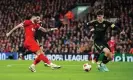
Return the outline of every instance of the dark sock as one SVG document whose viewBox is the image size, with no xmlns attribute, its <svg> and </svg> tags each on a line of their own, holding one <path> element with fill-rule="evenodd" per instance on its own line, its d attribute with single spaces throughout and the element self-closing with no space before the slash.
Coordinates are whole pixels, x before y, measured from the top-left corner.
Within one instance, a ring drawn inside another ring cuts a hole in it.
<svg viewBox="0 0 133 80">
<path fill-rule="evenodd" d="M 95 53 L 94 57 L 96 62 L 98 62 L 99 58 L 99 54 L 97 53 Z"/>
<path fill-rule="evenodd" d="M 107 64 L 110 60 L 105 56 L 104 56 L 102 60 L 102 63 Z"/>
</svg>

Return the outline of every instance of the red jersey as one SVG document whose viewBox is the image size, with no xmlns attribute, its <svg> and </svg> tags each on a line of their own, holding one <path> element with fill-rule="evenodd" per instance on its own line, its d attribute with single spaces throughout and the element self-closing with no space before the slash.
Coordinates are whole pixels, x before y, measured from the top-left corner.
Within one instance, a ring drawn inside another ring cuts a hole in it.
<svg viewBox="0 0 133 80">
<path fill-rule="evenodd" d="M 115 51 L 116 44 L 114 40 L 110 40 L 109 42 L 108 40 L 108 44 L 110 48 L 112 53 L 116 52 Z"/>
<path fill-rule="evenodd" d="M 25 36 L 24 47 L 29 50 L 33 52 L 35 52 L 39 50 L 40 50 L 39 44 L 36 42 L 35 37 L 34 39 L 35 30 L 41 26 L 38 24 L 31 23 L 33 22 L 29 20 L 25 20 L 24 23 Z"/>
<path fill-rule="evenodd" d="M 24 23 L 25 36 L 25 40 L 34 39 L 35 30 L 41 26 L 38 24 L 31 23 L 33 22 L 30 20 L 25 20 Z"/>
</svg>

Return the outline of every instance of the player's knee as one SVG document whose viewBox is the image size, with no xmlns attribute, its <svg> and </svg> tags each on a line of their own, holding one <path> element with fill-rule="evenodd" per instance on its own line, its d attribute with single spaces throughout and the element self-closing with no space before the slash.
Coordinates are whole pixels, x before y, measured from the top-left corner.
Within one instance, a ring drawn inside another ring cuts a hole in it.
<svg viewBox="0 0 133 80">
<path fill-rule="evenodd" d="M 103 51 L 105 54 L 109 54 L 110 52 L 111 51 L 107 48 L 104 48 Z"/>
<path fill-rule="evenodd" d="M 109 60 L 112 60 L 113 55 L 112 55 L 111 51 L 107 48 L 106 48 L 102 51 L 104 51 L 106 58 L 107 56 Z"/>
<path fill-rule="evenodd" d="M 113 56 L 111 52 L 108 54 L 109 61 L 110 60 L 112 60 Z"/>
<path fill-rule="evenodd" d="M 38 55 L 43 54 L 42 50 L 39 50 L 35 53 Z"/>
</svg>

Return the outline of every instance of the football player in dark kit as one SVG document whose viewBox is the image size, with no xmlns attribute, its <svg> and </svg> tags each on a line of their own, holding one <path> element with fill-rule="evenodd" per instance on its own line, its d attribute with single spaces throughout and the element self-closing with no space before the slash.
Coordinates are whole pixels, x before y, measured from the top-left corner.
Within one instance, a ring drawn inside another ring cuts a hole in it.
<svg viewBox="0 0 133 80">
<path fill-rule="evenodd" d="M 93 30 L 94 38 L 94 47 L 99 53 L 104 52 L 104 56 L 100 64 L 98 64 L 98 70 L 104 72 L 106 72 L 110 70 L 106 67 L 105 63 L 106 65 L 111 59 L 112 61 L 112 54 L 110 50 L 106 40 L 104 39 L 106 38 L 105 35 L 108 28 L 110 27 L 114 28 L 116 26 L 110 22 L 108 22 L 108 21 L 104 19 L 104 15 L 102 10 L 101 10 L 99 11 L 98 11 L 96 15 L 97 15 L 97 19 L 88 23 L 88 26 L 92 26 L 94 28 L 91 29 L 91 33 Z"/>
</svg>

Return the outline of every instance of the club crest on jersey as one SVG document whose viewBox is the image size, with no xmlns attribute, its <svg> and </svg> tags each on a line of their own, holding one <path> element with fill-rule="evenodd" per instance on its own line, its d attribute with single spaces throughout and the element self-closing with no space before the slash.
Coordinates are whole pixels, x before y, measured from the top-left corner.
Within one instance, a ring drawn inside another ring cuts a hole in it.
<svg viewBox="0 0 133 80">
<path fill-rule="evenodd" d="M 94 25 L 97 26 L 98 26 L 98 24 Z"/>
<path fill-rule="evenodd" d="M 103 46 L 100 46 L 100 48 L 103 48 Z"/>
<path fill-rule="evenodd" d="M 104 27 L 107 25 L 103 24 L 103 28 Z"/>
<path fill-rule="evenodd" d="M 35 31 L 34 27 L 33 29 L 32 27 L 32 31 Z"/>
</svg>

